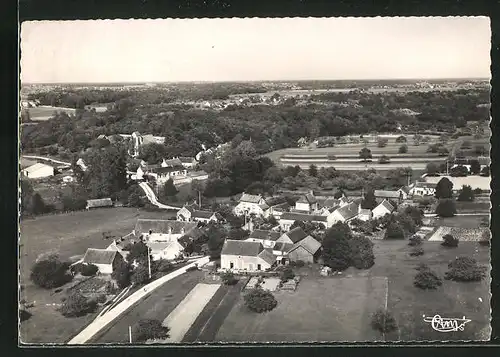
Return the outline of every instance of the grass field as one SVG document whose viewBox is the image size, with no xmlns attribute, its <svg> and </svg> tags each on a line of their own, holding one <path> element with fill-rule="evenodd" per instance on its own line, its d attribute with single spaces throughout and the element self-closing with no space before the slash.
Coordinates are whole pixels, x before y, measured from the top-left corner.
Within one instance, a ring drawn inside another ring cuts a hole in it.
<svg viewBox="0 0 500 357">
<path fill-rule="evenodd" d="M 171 280 L 149 294 L 146 298 L 136 305 L 131 308 L 93 338 L 89 343 L 95 343 L 99 344 L 110 343 L 128 343 L 129 339 L 128 331 L 128 327 L 132 326 L 141 319 L 157 319 L 161 321 L 167 317 L 184 299 L 193 288 L 202 280 L 204 272 L 200 271 L 192 271 L 181 275 Z"/>
<path fill-rule="evenodd" d="M 242 297 L 237 303 L 225 321 L 217 336 L 217 340 L 227 342 L 233 341 L 272 342 L 340 341 L 373 341 L 382 339 L 381 334 L 371 329 L 369 325 L 370 317 L 377 309 L 384 307 L 387 289 L 387 280 L 383 277 L 360 277 L 346 278 L 337 277 L 333 278 L 303 279 L 295 292 L 281 291 L 274 293 L 278 303 L 277 307 L 270 312 L 263 314 L 258 314 L 251 312 L 244 306 Z"/>
<path fill-rule="evenodd" d="M 435 183 L 439 182 L 443 177 L 447 177 L 453 184 L 453 189 L 461 189 L 463 185 L 468 185 L 472 187 L 472 189 L 479 188 L 483 190 L 490 190 L 491 177 L 486 177 L 475 175 L 472 176 L 460 177 L 443 176 L 431 177 L 426 177 L 426 182 Z"/>
<path fill-rule="evenodd" d="M 423 291 L 413 286 L 413 278 L 416 273 L 415 267 L 423 261 L 442 278 L 447 270 L 447 264 L 457 256 L 462 255 L 473 256 L 481 265 L 489 266 L 489 248 L 481 246 L 475 242 L 461 242 L 457 248 L 449 249 L 441 246 L 439 242 L 424 242 L 425 255 L 418 257 L 409 257 L 410 248 L 405 241 L 382 241 L 374 241 L 375 266 L 368 270 L 347 269 L 342 277 L 318 278 L 317 267 L 307 276 L 302 279 L 296 292 L 278 292 L 274 294 L 279 303 L 275 310 L 264 314 L 252 313 L 244 308 L 242 296 L 223 323 L 217 336 L 217 341 L 358 341 L 385 340 L 389 341 L 436 340 L 469 340 L 489 338 L 490 300 L 489 277 L 482 282 L 460 283 L 444 280 L 443 285 L 435 291 Z M 433 330 L 431 326 L 423 320 L 423 315 L 433 317 L 436 313 L 444 317 L 465 317 L 473 321 L 466 325 L 465 331 L 443 334 Z M 370 328 L 370 314 L 378 308 L 384 308 L 384 304 L 395 317 L 399 328 L 395 331 L 382 336 Z"/>
<path fill-rule="evenodd" d="M 442 242 L 444 236 L 450 234 L 461 242 L 468 241 L 477 241 L 481 240 L 484 232 L 489 229 L 485 227 L 472 227 L 468 228 L 456 227 L 440 226 L 429 239 L 429 241 L 435 241 Z"/>
<path fill-rule="evenodd" d="M 33 120 L 47 120 L 51 118 L 53 116 L 54 112 L 65 112 L 69 114 L 70 115 L 75 113 L 76 109 L 70 108 L 55 107 L 45 106 L 41 106 L 37 107 L 29 108 L 28 110 L 30 114 L 30 119 Z"/>
<path fill-rule="evenodd" d="M 488 218 L 489 214 L 486 213 L 485 215 L 474 215 L 458 216 L 447 218 L 436 217 L 432 219 L 432 226 L 438 227 L 441 226 L 453 227 L 462 228 L 474 228 L 478 227 L 481 223 L 484 217 Z"/>
<path fill-rule="evenodd" d="M 20 297 L 29 302 L 35 302 L 35 306 L 29 310 L 33 316 L 21 324 L 21 333 L 22 341 L 29 343 L 51 342 L 60 343 L 68 340 L 93 319 L 94 313 L 80 318 L 66 318 L 54 309 L 58 306 L 46 305 L 61 302 L 59 295 L 50 290 L 44 290 L 33 285 L 29 278 L 31 267 L 39 255 L 51 252 L 56 253 L 63 259 L 84 254 L 89 247 L 98 248 L 105 248 L 112 242 L 103 239 L 102 232 L 108 232 L 112 235 L 121 236 L 131 232 L 138 218 L 164 218 L 173 213 L 165 212 L 149 212 L 132 208 L 109 208 L 63 214 L 42 216 L 32 219 L 22 220 L 20 226 L 21 233 L 19 250 L 20 254 L 19 258 L 20 280 L 23 287 Z"/>
</svg>

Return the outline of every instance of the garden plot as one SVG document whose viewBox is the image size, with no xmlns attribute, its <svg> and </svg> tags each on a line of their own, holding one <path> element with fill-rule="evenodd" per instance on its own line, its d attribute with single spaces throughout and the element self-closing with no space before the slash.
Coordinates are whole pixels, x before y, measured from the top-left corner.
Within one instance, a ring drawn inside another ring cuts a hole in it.
<svg viewBox="0 0 500 357">
<path fill-rule="evenodd" d="M 452 227 L 440 226 L 436 231 L 431 237 L 428 241 L 443 241 L 443 236 L 449 234 L 456 238 L 460 241 L 480 241 L 482 238 L 484 232 L 489 229 L 484 227 L 470 228 Z"/>
<path fill-rule="evenodd" d="M 261 289 L 272 291 L 276 291 L 278 288 L 280 283 L 280 279 L 278 278 L 271 277 L 269 278 L 264 278 L 260 285 Z M 259 277 L 252 277 L 249 281 L 245 287 L 245 290 L 250 290 L 256 287 L 259 281 Z"/>
</svg>

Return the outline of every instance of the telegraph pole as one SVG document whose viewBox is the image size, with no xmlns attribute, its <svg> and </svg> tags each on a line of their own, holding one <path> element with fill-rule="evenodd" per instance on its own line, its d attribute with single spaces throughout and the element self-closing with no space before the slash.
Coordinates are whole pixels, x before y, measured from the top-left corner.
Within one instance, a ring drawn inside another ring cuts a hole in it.
<svg viewBox="0 0 500 357">
<path fill-rule="evenodd" d="M 150 248 L 148 245 L 148 267 L 149 279 L 151 279 L 151 261 Z"/>
<path fill-rule="evenodd" d="M 198 190 L 199 198 L 198 203 L 201 210 L 202 205 L 201 207 L 201 192 L 202 191 Z"/>
<path fill-rule="evenodd" d="M 132 330 L 130 325 L 129 328 L 129 343 L 132 344 Z"/>
</svg>

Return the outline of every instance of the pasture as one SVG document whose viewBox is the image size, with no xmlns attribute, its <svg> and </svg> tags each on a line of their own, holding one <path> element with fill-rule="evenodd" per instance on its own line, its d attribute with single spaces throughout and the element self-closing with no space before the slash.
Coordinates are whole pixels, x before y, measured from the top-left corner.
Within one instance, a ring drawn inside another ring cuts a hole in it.
<svg viewBox="0 0 500 357">
<path fill-rule="evenodd" d="M 442 242 L 444 236 L 449 234 L 456 238 L 461 242 L 466 241 L 477 241 L 481 240 L 483 233 L 489 229 L 485 227 L 472 227 L 468 228 L 456 227 L 440 226 L 429 239 L 429 241 L 433 241 Z"/>
<path fill-rule="evenodd" d="M 56 112 L 65 112 L 69 115 L 76 113 L 76 109 L 72 108 L 55 107 L 47 106 L 38 106 L 40 107 L 36 107 L 30 108 L 28 110 L 30 115 L 30 119 L 36 121 L 43 120 L 47 120 L 51 118 L 54 114 Z"/>
<path fill-rule="evenodd" d="M 425 254 L 419 257 L 410 257 L 408 242 L 401 240 L 375 240 L 374 245 L 375 265 L 367 270 L 348 269 L 340 276 L 318 277 L 319 266 L 314 266 L 309 274 L 303 277 L 295 293 L 282 291 L 274 293 L 279 305 L 271 312 L 260 314 L 252 313 L 244 306 L 242 297 L 233 308 L 219 330 L 216 341 L 236 341 L 262 342 L 267 341 L 372 341 L 376 340 L 397 341 L 443 340 L 443 334 L 433 330 L 429 323 L 424 322 L 423 316 L 463 317 L 473 320 L 467 324 L 464 331 L 453 332 L 446 334 L 446 340 L 460 340 L 489 339 L 490 300 L 489 277 L 480 282 L 461 283 L 443 280 L 443 285 L 434 291 L 427 291 L 416 288 L 413 284 L 416 268 L 419 263 L 425 263 L 442 278 L 448 269 L 446 265 L 457 256 L 465 255 L 474 257 L 482 266 L 489 266 L 489 247 L 484 247 L 475 242 L 461 242 L 457 248 L 444 248 L 437 242 L 424 242 L 423 247 Z M 370 325 L 371 312 L 386 305 L 397 321 L 398 329 L 384 335 L 373 330 Z"/>
<path fill-rule="evenodd" d="M 425 178 L 426 182 L 435 183 L 439 182 L 443 177 L 448 178 L 453 184 L 453 189 L 456 190 L 461 189 L 463 185 L 469 185 L 473 189 L 479 188 L 482 190 L 491 190 L 490 185 L 491 181 L 491 177 L 486 177 L 475 175 L 470 175 L 472 176 L 460 177 L 443 176 L 431 177 L 429 176 Z"/>
</svg>

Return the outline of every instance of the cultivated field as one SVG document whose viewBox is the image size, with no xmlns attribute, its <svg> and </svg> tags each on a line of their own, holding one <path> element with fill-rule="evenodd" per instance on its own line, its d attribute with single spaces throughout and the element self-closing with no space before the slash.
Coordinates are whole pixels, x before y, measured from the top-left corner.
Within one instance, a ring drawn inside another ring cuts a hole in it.
<svg viewBox="0 0 500 357">
<path fill-rule="evenodd" d="M 433 177 L 426 177 L 426 182 L 435 183 L 439 182 L 443 177 L 447 177 L 453 184 L 453 189 L 461 189 L 463 185 L 469 185 L 472 189 L 479 188 L 482 190 L 490 190 L 491 177 L 486 177 L 475 175 L 472 176 L 460 177 L 443 176 Z"/>
<path fill-rule="evenodd" d="M 253 313 L 244 308 L 242 296 L 221 326 L 216 341 L 362 341 L 385 340 L 390 341 L 443 340 L 443 334 L 433 330 L 429 323 L 424 322 L 423 315 L 430 316 L 438 314 L 444 317 L 465 317 L 473 320 L 465 326 L 465 331 L 448 333 L 445 340 L 489 339 L 490 300 L 489 277 L 482 282 L 462 283 L 443 280 L 443 285 L 435 291 L 424 291 L 413 286 L 413 278 L 416 273 L 415 267 L 423 261 L 442 278 L 447 270 L 448 263 L 460 255 L 472 256 L 482 265 L 489 266 L 489 249 L 474 242 L 460 242 L 458 248 L 450 249 L 441 246 L 439 242 L 424 242 L 423 247 L 425 254 L 419 257 L 409 257 L 410 248 L 405 241 L 381 241 L 374 241 L 375 266 L 368 270 L 349 269 L 339 276 L 325 278 L 318 277 L 317 266 L 304 277 L 295 292 L 275 292 L 278 305 L 273 311 L 262 314 Z M 370 315 L 376 309 L 383 308 L 387 302 L 387 308 L 395 316 L 398 326 L 396 331 L 383 335 L 370 328 Z"/>
<path fill-rule="evenodd" d="M 58 107 L 44 106 L 38 106 L 40 107 L 29 108 L 28 110 L 30 114 L 30 119 L 35 121 L 40 120 L 47 120 L 51 118 L 54 114 L 56 112 L 65 112 L 69 115 L 74 114 L 76 110 L 77 109 L 69 108 Z"/>
<path fill-rule="evenodd" d="M 454 227 L 440 226 L 429 239 L 429 241 L 433 241 L 442 242 L 445 235 L 449 234 L 458 239 L 460 242 L 465 241 L 480 241 L 484 232 L 490 230 L 485 227 L 465 228 L 459 227 Z"/>
<path fill-rule="evenodd" d="M 64 294 L 36 287 L 29 278 L 32 265 L 41 254 L 56 253 L 63 259 L 85 254 L 87 248 L 106 248 L 112 241 L 103 239 L 102 233 L 107 232 L 112 235 L 119 237 L 131 232 L 138 218 L 165 218 L 173 214 L 168 212 L 149 212 L 132 208 L 108 208 L 62 214 L 42 216 L 31 219 L 22 220 L 20 225 L 19 258 L 20 280 L 22 289 L 20 298 L 30 302 L 34 302 L 34 307 L 30 309 L 31 317 L 21 324 L 21 340 L 26 343 L 62 343 L 68 340 L 92 320 L 95 314 L 91 314 L 78 318 L 64 318 L 56 309 L 61 302 L 61 298 Z"/>
<path fill-rule="evenodd" d="M 475 228 L 479 227 L 482 221 L 485 217 L 489 219 L 489 214 L 487 213 L 483 215 L 470 215 L 458 216 L 447 218 L 436 217 L 432 219 L 432 226 L 437 227 L 442 226 L 462 228 Z"/>
</svg>

